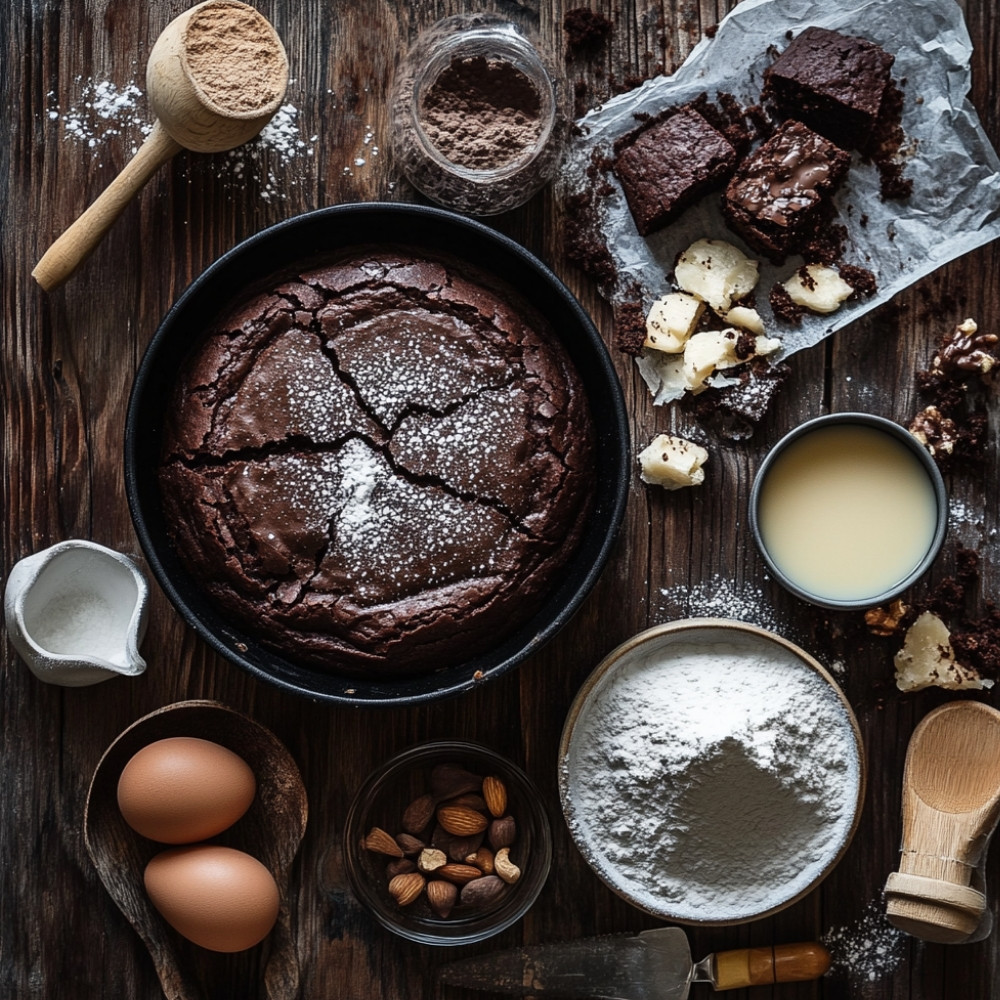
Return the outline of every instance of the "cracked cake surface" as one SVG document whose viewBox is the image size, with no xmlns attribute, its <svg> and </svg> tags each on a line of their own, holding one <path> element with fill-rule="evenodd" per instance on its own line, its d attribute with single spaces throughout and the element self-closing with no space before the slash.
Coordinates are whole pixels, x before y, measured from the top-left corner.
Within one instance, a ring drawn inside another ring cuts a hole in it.
<svg viewBox="0 0 1000 1000">
<path fill-rule="evenodd" d="M 480 654 L 526 621 L 544 599 L 577 542 L 590 505 L 594 439 L 584 388 L 565 351 L 542 321 L 510 291 L 456 263 L 379 250 L 316 267 L 249 298 L 213 326 L 182 367 L 166 420 L 160 479 L 164 510 L 180 559 L 226 615 L 289 658 L 352 673 L 428 670 Z"/>
</svg>

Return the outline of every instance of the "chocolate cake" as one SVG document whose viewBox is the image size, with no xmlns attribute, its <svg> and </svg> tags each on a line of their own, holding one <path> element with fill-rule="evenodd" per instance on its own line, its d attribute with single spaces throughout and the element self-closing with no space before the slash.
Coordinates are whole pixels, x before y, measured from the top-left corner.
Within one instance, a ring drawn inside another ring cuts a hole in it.
<svg viewBox="0 0 1000 1000">
<path fill-rule="evenodd" d="M 894 57 L 870 41 L 812 25 L 802 31 L 765 72 L 762 98 L 775 106 L 782 118 L 795 118 L 843 148 L 863 148 L 868 142 L 875 127 L 890 78 Z"/>
<path fill-rule="evenodd" d="M 661 228 L 709 190 L 721 184 L 734 170 L 737 154 L 732 144 L 700 114 L 693 110 L 682 110 L 665 120 L 631 134 L 616 146 L 615 172 L 622 186 L 639 234 L 646 236 Z"/>
<path fill-rule="evenodd" d="M 530 617 L 543 601 L 577 542 L 590 507 L 594 434 L 583 385 L 552 331 L 511 292 L 454 262 L 374 250 L 274 283 L 229 312 L 204 335 L 179 374 L 167 420 L 160 473 L 164 510 L 181 561 L 226 616 L 290 659 L 353 674 L 415 672 L 466 660 L 494 645 Z"/>
<path fill-rule="evenodd" d="M 728 185 L 723 200 L 723 211 L 728 224 L 755 249 L 778 261 L 786 255 L 800 250 L 812 239 L 831 213 L 830 199 L 850 167 L 850 155 L 798 121 L 790 120 L 782 125 L 770 139 L 747 156 L 740 164 Z"/>
</svg>

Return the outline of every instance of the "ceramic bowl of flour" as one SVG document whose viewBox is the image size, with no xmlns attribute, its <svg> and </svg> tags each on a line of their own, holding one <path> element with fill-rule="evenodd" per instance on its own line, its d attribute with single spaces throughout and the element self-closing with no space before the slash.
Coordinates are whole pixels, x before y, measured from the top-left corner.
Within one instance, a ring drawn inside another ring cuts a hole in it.
<svg viewBox="0 0 1000 1000">
<path fill-rule="evenodd" d="M 560 743 L 559 789 L 566 822 L 581 854 L 610 889 L 650 915 L 681 923 L 725 926 L 768 916 L 803 898 L 821 882 L 846 851 L 861 815 L 866 772 L 863 746 L 854 712 L 832 677 L 816 660 L 784 638 L 751 625 L 722 619 L 688 619 L 645 630 L 610 653 L 584 683 L 569 712 Z"/>
</svg>

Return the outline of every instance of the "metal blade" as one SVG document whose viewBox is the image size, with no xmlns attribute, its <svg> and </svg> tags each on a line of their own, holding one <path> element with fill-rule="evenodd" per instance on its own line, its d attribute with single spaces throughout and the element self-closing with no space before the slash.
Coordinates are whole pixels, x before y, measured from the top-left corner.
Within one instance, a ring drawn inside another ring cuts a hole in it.
<svg viewBox="0 0 1000 1000">
<path fill-rule="evenodd" d="M 691 979 L 692 963 L 686 934 L 678 928 L 659 928 L 636 936 L 613 936 L 589 938 L 569 942 L 530 946 L 460 961 L 444 967 L 439 974 L 441 982 L 462 988 L 524 995 L 544 993 L 554 997 L 602 1000 L 686 1000 Z"/>
</svg>

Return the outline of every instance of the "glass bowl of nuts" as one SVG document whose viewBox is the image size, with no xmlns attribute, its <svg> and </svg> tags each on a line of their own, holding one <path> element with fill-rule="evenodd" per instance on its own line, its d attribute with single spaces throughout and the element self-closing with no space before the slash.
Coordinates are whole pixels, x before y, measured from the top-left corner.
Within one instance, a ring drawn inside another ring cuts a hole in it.
<svg viewBox="0 0 1000 1000">
<path fill-rule="evenodd" d="M 346 868 L 354 893 L 384 927 L 408 939 L 426 944 L 447 945 L 474 943 L 498 933 L 520 919 L 536 899 L 549 873 L 552 847 L 549 819 L 536 787 L 520 768 L 485 746 L 451 740 L 418 745 L 396 755 L 371 774 L 358 791 L 348 811 L 344 836 Z"/>
</svg>

